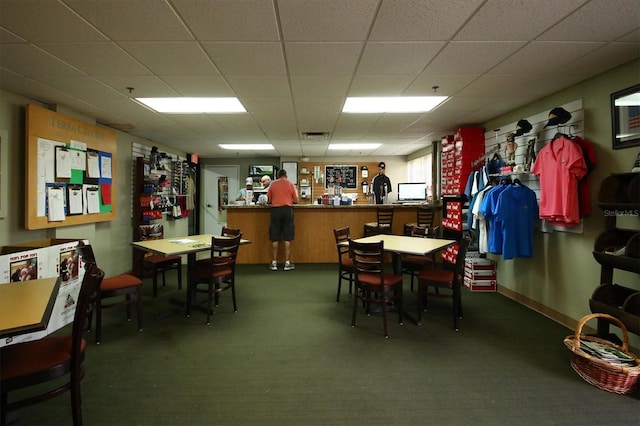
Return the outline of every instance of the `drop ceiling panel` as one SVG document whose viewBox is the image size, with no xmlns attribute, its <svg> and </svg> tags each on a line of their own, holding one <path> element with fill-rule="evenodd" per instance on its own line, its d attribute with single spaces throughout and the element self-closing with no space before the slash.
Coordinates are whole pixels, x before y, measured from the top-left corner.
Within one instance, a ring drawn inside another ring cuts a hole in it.
<svg viewBox="0 0 640 426">
<path fill-rule="evenodd" d="M 458 74 L 480 74 L 486 72 L 498 64 L 524 45 L 524 42 L 450 42 L 444 49 L 425 70 L 425 74 L 445 74 L 449 73 Z"/>
<path fill-rule="evenodd" d="M 592 0 L 572 14 L 557 24 L 547 32 L 539 37 L 540 40 L 606 41 L 617 39 L 638 28 L 640 21 L 640 3 L 636 0 Z"/>
<path fill-rule="evenodd" d="M 353 79 L 351 86 L 349 90 L 348 96 L 397 96 L 402 94 L 415 78 L 415 75 L 384 75 L 372 76 L 356 75 Z"/>
<path fill-rule="evenodd" d="M 445 2 L 437 0 L 407 0 L 399 8 L 397 2 L 390 1 L 382 2 L 378 15 L 370 36 L 370 40 L 377 41 L 391 40 L 396 41 L 421 41 L 448 40 L 452 38 L 460 28 L 470 17 L 482 2 L 482 0 L 449 0 Z"/>
<path fill-rule="evenodd" d="M 205 53 L 196 42 L 168 42 L 128 42 L 120 43 L 120 46 L 139 61 L 153 73 L 157 75 L 181 75 L 185 76 L 198 75 L 219 75 L 218 71 Z"/>
<path fill-rule="evenodd" d="M 152 75 L 137 76 L 137 75 L 126 76 L 118 75 L 110 75 L 108 76 L 98 76 L 96 78 L 112 88 L 129 97 L 165 97 L 178 96 L 181 94 L 164 81 L 156 76 Z M 130 92 L 129 87 L 134 89 Z"/>
<path fill-rule="evenodd" d="M 42 42 L 66 42 L 70 41 L 83 42 L 107 41 L 106 37 L 97 31 L 83 19 L 69 10 L 61 2 L 54 0 L 23 0 L 19 1 L 1 1 L 0 25 L 21 37 L 35 43 Z M 22 19 L 16 19 L 15 16 L 22 16 Z"/>
<path fill-rule="evenodd" d="M 243 75 L 229 75 L 227 79 L 232 89 L 237 96 L 241 98 L 248 97 L 290 97 L 290 92 L 288 79 L 284 75 L 280 76 L 259 76 L 253 75 L 249 76 Z"/>
<path fill-rule="evenodd" d="M 434 57 L 444 45 L 444 42 L 371 42 L 366 45 L 357 70 L 357 75 L 378 75 L 419 74 Z"/>
<path fill-rule="evenodd" d="M 504 0 L 488 0 L 456 35 L 454 40 L 459 41 L 524 41 L 534 39 L 556 23 L 558 19 L 568 15 L 588 0 L 547 0 L 523 1 L 511 2 L 508 6 Z"/>
<path fill-rule="evenodd" d="M 551 73 L 556 69 L 561 67 L 603 46 L 605 43 L 587 42 L 532 42 L 498 65 L 488 72 L 491 74 L 513 74 L 524 73 L 528 74 L 541 73 Z"/>
<path fill-rule="evenodd" d="M 68 64 L 38 48 L 30 44 L 2 44 L 0 51 L 0 65 L 5 68 L 15 73 L 33 77 L 40 75 L 68 76 L 70 78 L 81 75 L 82 73 Z"/>
<path fill-rule="evenodd" d="M 276 15 L 274 8 L 274 2 L 270 0 L 208 0 L 204 1 L 184 0 L 172 0 L 178 13 L 187 23 L 188 28 L 192 31 L 197 38 L 206 41 L 277 41 L 279 38 Z"/>
<path fill-rule="evenodd" d="M 46 51 L 78 69 L 91 75 L 141 75 L 150 74 L 152 73 L 114 43 L 106 42 L 97 43 L 93 42 L 91 43 L 72 43 L 40 44 Z"/>
<path fill-rule="evenodd" d="M 75 11 L 80 14 L 100 31 L 112 39 L 118 41 L 183 40 L 189 40 L 193 38 L 173 10 L 168 2 L 164 0 L 111 0 L 107 1 L 99 0 L 64 0 Z"/>
<path fill-rule="evenodd" d="M 455 94 L 473 81 L 479 77 L 475 74 L 461 74 L 439 75 L 422 74 L 415 79 L 409 87 L 405 90 L 403 94 L 413 96 L 438 95 L 451 96 Z M 437 89 L 432 88 L 438 85 Z"/>
<path fill-rule="evenodd" d="M 352 75 L 355 69 L 362 48 L 360 43 L 285 43 L 289 72 L 293 75 L 332 76 L 339 75 Z"/>
<path fill-rule="evenodd" d="M 223 74 L 232 75 L 286 75 L 283 55 L 280 43 L 267 42 L 245 43 L 232 43 L 204 42 L 202 45 L 217 67 Z"/>
<path fill-rule="evenodd" d="M 298 98 L 313 97 L 345 97 L 351 80 L 349 76 L 292 76 L 290 79 L 294 97 Z"/>
<path fill-rule="evenodd" d="M 366 37 L 374 17 L 377 0 L 346 1 L 342 0 L 279 0 L 278 5 L 281 21 L 283 37 L 285 41 L 359 41 Z"/>
<path fill-rule="evenodd" d="M 174 89 L 178 93 L 183 96 L 200 97 L 235 97 L 235 93 L 222 76 L 162 76 L 162 80 L 170 87 Z"/>
</svg>

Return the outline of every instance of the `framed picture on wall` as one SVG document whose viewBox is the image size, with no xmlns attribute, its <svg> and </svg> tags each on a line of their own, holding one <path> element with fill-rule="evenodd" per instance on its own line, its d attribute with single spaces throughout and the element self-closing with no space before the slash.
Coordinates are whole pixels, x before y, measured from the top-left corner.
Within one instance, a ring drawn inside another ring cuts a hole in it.
<svg viewBox="0 0 640 426">
<path fill-rule="evenodd" d="M 621 149 L 640 145 L 640 84 L 639 84 L 611 94 L 612 132 L 612 145 L 613 149 Z"/>
</svg>

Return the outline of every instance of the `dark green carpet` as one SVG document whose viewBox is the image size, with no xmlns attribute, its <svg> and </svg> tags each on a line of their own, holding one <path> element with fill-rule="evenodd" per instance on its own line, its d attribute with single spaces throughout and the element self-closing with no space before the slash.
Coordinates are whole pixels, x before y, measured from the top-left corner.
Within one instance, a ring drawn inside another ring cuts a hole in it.
<svg viewBox="0 0 640 426">
<path fill-rule="evenodd" d="M 453 331 L 449 299 L 435 299 L 420 328 L 408 320 L 400 327 L 395 314 L 390 317 L 390 339 L 383 339 L 381 317 L 359 315 L 356 329 L 350 327 L 351 299 L 344 288 L 341 303 L 335 304 L 337 273 L 335 265 L 298 265 L 294 272 L 270 272 L 265 265 L 240 265 L 237 279 L 239 312 L 232 314 L 230 294 L 224 294 L 211 326 L 205 326 L 205 313 L 195 311 L 190 319 L 181 314 L 156 321 L 156 314 L 172 309 L 168 298 L 185 295 L 172 286 L 161 289 L 158 299 L 150 297 L 150 285 L 146 285 L 145 330 L 138 333 L 134 322 L 126 323 L 122 310 L 106 310 L 102 345 L 96 346 L 89 335 L 87 374 L 83 383 L 83 409 L 85 425 L 534 425 L 635 425 L 640 423 L 639 395 L 621 396 L 602 391 L 584 382 L 569 366 L 569 353 L 561 341 L 572 331 L 495 293 L 463 293 L 464 318 L 459 332 Z M 20 411 L 19 425 L 71 425 L 69 398 L 65 396 Z M 406 304 L 416 301 L 405 280 Z"/>
</svg>

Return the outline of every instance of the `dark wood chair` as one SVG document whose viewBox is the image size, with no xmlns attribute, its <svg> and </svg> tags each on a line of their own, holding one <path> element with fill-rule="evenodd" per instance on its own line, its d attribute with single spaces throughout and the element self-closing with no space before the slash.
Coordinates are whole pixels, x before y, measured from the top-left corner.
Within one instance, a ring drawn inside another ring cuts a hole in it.
<svg viewBox="0 0 640 426">
<path fill-rule="evenodd" d="M 166 285 L 166 272 L 175 270 L 177 274 L 178 284 L 178 289 L 182 289 L 182 256 L 175 255 L 169 256 L 158 255 L 147 253 L 143 258 L 143 271 L 148 273 L 152 277 L 153 293 L 153 297 L 157 297 L 157 287 L 158 275 L 162 273 L 162 282 L 164 288 Z M 163 224 L 153 224 L 149 225 L 139 225 L 139 240 L 160 239 L 164 238 L 163 228 Z"/>
<path fill-rule="evenodd" d="M 338 271 L 339 269 L 337 292 L 336 299 L 336 303 L 339 303 L 342 281 L 345 280 L 349 283 L 349 294 L 352 294 L 352 289 L 354 278 L 354 267 L 353 262 L 349 254 L 349 245 L 340 245 L 340 243 L 347 242 L 351 239 L 350 230 L 348 226 L 343 228 L 333 229 L 338 255 Z"/>
<path fill-rule="evenodd" d="M 221 231 L 221 236 L 224 236 L 229 237 L 234 236 L 241 235 L 241 230 L 236 228 L 229 228 L 225 226 L 224 226 Z"/>
<path fill-rule="evenodd" d="M 353 300 L 352 320 L 351 325 L 355 327 L 358 308 L 358 301 L 361 300 L 367 314 L 371 314 L 371 303 L 380 305 L 383 319 L 383 327 L 385 339 L 389 337 L 387 322 L 387 316 L 390 303 L 398 310 L 400 326 L 403 324 L 403 291 L 402 287 L 403 281 L 403 276 L 385 272 L 384 267 L 384 245 L 383 241 L 368 243 L 362 243 L 350 240 L 349 244 L 350 254 L 354 264 L 355 278 L 355 288 Z"/>
<path fill-rule="evenodd" d="M 207 326 L 211 323 L 212 306 L 215 294 L 216 305 L 217 305 L 219 293 L 228 290 L 232 291 L 233 311 L 237 313 L 237 307 L 235 285 L 235 270 L 236 260 L 242 234 L 231 237 L 212 237 L 210 253 L 210 257 L 205 259 L 198 260 L 190 273 L 188 294 L 187 313 L 189 317 L 191 313 L 191 306 L 197 293 L 206 293 L 208 297 L 207 320 Z M 201 284 L 207 287 L 200 290 Z"/>
<path fill-rule="evenodd" d="M 437 229 L 434 225 L 436 214 L 437 208 L 433 206 L 418 206 L 417 209 L 416 222 L 412 223 L 405 223 L 403 231 L 404 235 L 410 235 L 413 227 L 423 228 L 423 233 L 432 236 L 437 236 Z"/>
<path fill-rule="evenodd" d="M 129 274 L 122 274 L 111 277 L 104 278 L 96 295 L 96 306 L 95 343 L 101 344 L 102 328 L 102 310 L 113 307 L 125 305 L 126 311 L 126 317 L 129 322 L 131 319 L 132 307 L 135 303 L 136 308 L 138 328 L 140 332 L 143 330 L 142 289 L 143 282 L 136 276 Z M 77 250 L 85 264 L 97 264 L 94 253 L 90 245 L 84 245 L 81 241 L 78 246 Z M 112 299 L 117 297 L 118 299 L 109 303 L 105 303 L 105 299 Z M 89 321 L 89 325 L 91 329 L 92 318 L 90 315 Z M 136 297 L 132 301 L 132 295 Z"/>
<path fill-rule="evenodd" d="M 414 291 L 414 280 L 423 269 L 435 267 L 436 262 L 435 257 L 435 252 L 428 256 L 412 255 L 402 255 L 402 270 L 404 274 L 408 274 L 411 278 L 410 283 L 410 290 Z M 430 238 L 430 236 L 425 233 L 425 228 L 421 228 L 417 226 L 413 226 L 411 229 L 410 236 L 418 238 Z"/>
<path fill-rule="evenodd" d="M 41 339 L 4 347 L 0 352 L 0 420 L 2 425 L 6 425 L 7 413 L 60 395 L 66 392 L 70 392 L 73 426 L 82 425 L 81 394 L 80 384 L 85 372 L 84 364 L 86 345 L 83 335 L 88 325 L 88 319 L 93 306 L 92 299 L 104 277 L 104 273 L 94 264 L 88 264 L 86 269 L 79 293 L 75 300 L 75 311 L 71 336 L 49 336 Z M 20 399 L 9 400 L 9 393 L 19 390 Z M 29 387 L 32 392 L 26 391 Z"/>
<path fill-rule="evenodd" d="M 364 237 L 375 235 L 382 234 L 392 234 L 392 226 L 393 222 L 394 210 L 395 210 L 393 206 L 377 206 L 376 208 L 377 222 L 364 223 Z"/>
<path fill-rule="evenodd" d="M 465 234 L 458 244 L 458 250 L 454 270 L 445 269 L 444 265 L 440 268 L 430 268 L 422 270 L 418 275 L 418 295 L 417 321 L 420 326 L 421 322 L 421 314 L 423 310 L 426 310 L 429 296 L 436 297 L 446 297 L 452 299 L 452 305 L 454 329 L 459 331 L 459 320 L 462 316 L 461 289 L 463 285 L 464 276 L 465 258 L 471 238 L 470 234 Z M 436 292 L 430 292 L 429 287 L 433 287 Z M 439 289 L 445 289 L 444 293 L 440 293 Z"/>
</svg>

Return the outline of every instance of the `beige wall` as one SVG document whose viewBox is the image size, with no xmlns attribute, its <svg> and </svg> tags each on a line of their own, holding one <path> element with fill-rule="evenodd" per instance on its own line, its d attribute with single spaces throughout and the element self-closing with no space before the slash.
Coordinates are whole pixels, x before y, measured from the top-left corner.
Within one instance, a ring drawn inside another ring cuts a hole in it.
<svg viewBox="0 0 640 426">
<path fill-rule="evenodd" d="M 76 238 L 89 239 L 93 246 L 100 266 L 108 276 L 129 271 L 132 264 L 132 253 L 130 243 L 133 237 L 132 232 L 131 210 L 132 205 L 131 190 L 132 186 L 131 177 L 132 160 L 131 155 L 131 144 L 135 142 L 148 145 L 157 144 L 117 131 L 118 186 L 115 191 L 118 209 L 115 220 L 101 223 L 62 227 L 43 230 L 26 230 L 24 226 L 25 208 L 24 186 L 25 178 L 25 105 L 39 102 L 4 91 L 1 91 L 0 106 L 0 129 L 7 130 L 9 139 L 8 153 L 9 159 L 9 187 L 8 191 L 9 209 L 6 217 L 0 220 L 0 246 L 17 243 L 52 238 Z M 187 220 L 181 221 L 166 221 L 165 226 L 165 234 L 169 236 L 185 235 L 189 232 Z M 94 124 L 91 118 L 84 117 L 68 110 L 58 109 L 59 112 Z M 162 151 L 185 155 L 163 146 L 157 145 Z"/>
<path fill-rule="evenodd" d="M 552 108 L 577 99 L 583 98 L 584 118 L 584 137 L 594 143 L 597 156 L 597 166 L 591 175 L 592 215 L 584 220 L 584 234 L 558 233 L 546 234 L 535 232 L 535 257 L 531 259 L 519 259 L 504 261 L 497 256 L 499 285 L 504 287 L 533 302 L 542 306 L 542 310 L 565 323 L 579 319 L 590 312 L 588 301 L 594 289 L 600 282 L 600 268 L 592 254 L 595 239 L 603 229 L 604 215 L 597 205 L 597 197 L 599 186 L 603 179 L 612 173 L 630 171 L 640 147 L 612 150 L 610 103 L 610 94 L 640 82 L 640 61 L 636 60 L 611 71 L 566 89 L 505 115 L 484 123 L 485 128 L 491 129 Z M 617 271 L 613 274 L 615 282 L 634 288 L 640 288 L 638 275 Z M 640 229 L 640 217 L 628 217 L 620 220 L 625 228 Z M 633 336 L 635 347 L 639 347 L 637 336 Z"/>
</svg>

